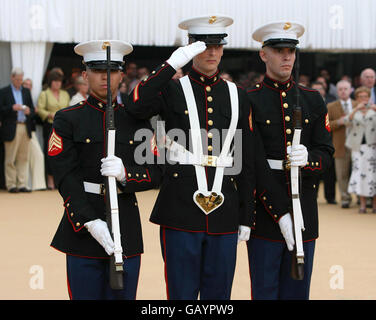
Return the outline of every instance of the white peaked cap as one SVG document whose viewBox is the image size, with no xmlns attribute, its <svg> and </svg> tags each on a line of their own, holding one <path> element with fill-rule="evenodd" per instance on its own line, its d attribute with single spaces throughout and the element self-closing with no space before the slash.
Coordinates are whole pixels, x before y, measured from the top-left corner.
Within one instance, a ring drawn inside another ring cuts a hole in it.
<svg viewBox="0 0 376 320">
<path fill-rule="evenodd" d="M 220 14 L 216 15 L 208 15 L 190 18 L 183 21 L 179 24 L 179 28 L 184 30 L 188 30 L 188 34 L 196 34 L 200 35 L 201 34 L 205 35 L 214 34 L 226 34 L 226 27 L 232 24 L 233 20 L 231 17 Z"/>
<path fill-rule="evenodd" d="M 270 40 L 275 40 L 281 43 L 286 42 L 293 42 L 298 43 L 298 38 L 302 36 L 305 30 L 304 26 L 301 23 L 295 22 L 279 21 L 277 22 L 272 22 L 260 27 L 254 31 L 252 35 L 253 39 L 263 44 Z"/>
<path fill-rule="evenodd" d="M 83 56 L 84 62 L 97 61 L 103 61 L 107 60 L 106 49 L 106 44 L 109 43 L 111 50 L 111 61 L 122 62 L 124 56 L 132 52 L 133 48 L 131 44 L 123 41 L 117 40 L 94 40 L 80 43 L 73 48 L 76 54 Z"/>
</svg>

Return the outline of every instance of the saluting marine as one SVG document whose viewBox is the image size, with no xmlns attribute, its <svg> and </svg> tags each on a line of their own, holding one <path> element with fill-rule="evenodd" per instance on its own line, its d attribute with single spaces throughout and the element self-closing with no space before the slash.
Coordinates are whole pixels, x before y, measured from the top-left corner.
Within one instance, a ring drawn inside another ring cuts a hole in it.
<svg viewBox="0 0 376 320">
<path fill-rule="evenodd" d="M 284 190 L 284 197 L 290 201 L 290 207 L 279 216 L 271 215 L 267 206 L 263 203 L 269 196 L 257 193 L 256 216 L 256 226 L 248 243 L 248 250 L 253 299 L 308 299 L 315 245 L 315 241 L 318 237 L 317 177 L 323 173 L 330 163 L 333 151 L 326 105 L 318 92 L 299 85 L 294 80 L 291 75 L 293 69 L 298 38 L 304 33 L 304 28 L 300 23 L 284 22 L 274 22 L 261 27 L 253 33 L 253 38 L 263 44 L 259 54 L 266 67 L 265 79 L 247 92 L 268 160 L 274 176 L 274 186 Z M 302 215 L 296 222 L 302 227 L 302 238 L 304 253 L 304 280 L 293 280 L 290 275 L 292 250 L 297 243 L 294 238 L 293 222 L 291 217 L 293 213 L 292 202 L 300 199 Z M 301 110 L 302 129 L 300 143 L 293 145 L 294 128 L 293 117 L 297 93 L 299 97 L 299 106 Z M 290 174 L 293 167 L 300 168 L 301 180 L 300 195 L 293 192 Z"/>
<path fill-rule="evenodd" d="M 133 119 L 127 112 L 127 104 L 118 104 L 116 100 L 118 87 L 122 77 L 123 56 L 130 53 L 133 49 L 131 45 L 122 41 L 111 40 L 106 42 L 110 44 L 111 50 L 110 66 L 111 70 L 110 89 L 107 85 L 107 73 L 106 48 L 103 41 L 91 41 L 78 44 L 75 48 L 75 52 L 83 57 L 86 68 L 82 75 L 89 83 L 91 94 L 86 100 L 74 106 L 63 109 L 56 113 L 49 141 L 48 153 L 57 186 L 64 201 L 64 214 L 51 245 L 58 250 L 66 253 L 68 285 L 70 299 L 135 299 L 140 265 L 140 256 L 143 252 L 143 246 L 138 204 L 134 193 L 152 188 L 159 184 L 162 173 L 157 166 L 137 165 L 134 158 L 134 150 L 141 142 L 134 141 L 134 135 L 137 130 L 143 128 L 152 129 L 147 121 Z M 107 175 L 117 179 L 120 234 L 124 257 L 123 290 L 112 290 L 109 284 L 109 257 L 114 251 L 114 243 L 106 223 L 106 213 L 104 180 Z M 116 131 L 115 156 L 104 157 L 106 148 L 105 129 L 107 90 L 111 90 Z"/>
<path fill-rule="evenodd" d="M 145 79 L 136 86 L 132 94 L 134 105 L 130 107 L 130 112 L 136 117 L 149 118 L 159 113 L 166 124 L 165 145 L 169 162 L 165 166 L 165 172 L 163 182 L 149 221 L 160 225 L 160 237 L 162 252 L 165 264 L 165 274 L 168 299 L 197 299 L 199 294 L 201 299 L 230 299 L 236 260 L 237 241 L 248 240 L 254 220 L 254 210 L 253 191 L 255 184 L 253 160 L 249 159 L 247 166 L 247 179 L 240 179 L 239 175 L 232 176 L 225 174 L 224 170 L 233 167 L 241 145 L 234 145 L 235 153 L 231 153 L 236 129 L 241 128 L 244 116 L 249 129 L 248 120 L 250 109 L 246 92 L 220 77 L 218 68 L 226 41 L 226 27 L 232 24 L 233 20 L 229 17 L 221 15 L 191 18 L 180 23 L 179 27 L 188 31 L 189 45 L 176 49 L 168 60 L 159 66 Z M 181 128 L 190 147 L 181 144 L 179 140 L 168 138 L 168 132 Z M 194 59 L 188 75 L 177 81 L 171 79 L 178 70 Z M 250 200 L 246 204 L 241 202 L 237 188 L 244 190 L 252 190 L 246 194 Z M 252 135 L 248 147 L 252 151 L 257 147 Z M 255 152 L 250 152 L 250 156 L 254 160 Z"/>
</svg>

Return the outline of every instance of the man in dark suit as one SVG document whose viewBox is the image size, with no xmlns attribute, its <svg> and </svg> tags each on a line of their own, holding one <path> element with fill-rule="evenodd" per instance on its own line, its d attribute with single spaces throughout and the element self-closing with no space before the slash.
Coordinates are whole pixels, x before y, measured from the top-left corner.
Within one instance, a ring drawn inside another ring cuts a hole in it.
<svg viewBox="0 0 376 320">
<path fill-rule="evenodd" d="M 1 129 L 5 152 L 5 181 L 7 190 L 12 193 L 23 192 L 31 192 L 26 187 L 28 179 L 29 157 L 29 153 L 31 137 L 31 133 L 33 125 L 34 108 L 31 96 L 30 90 L 22 87 L 23 75 L 23 71 L 19 68 L 13 68 L 11 75 L 11 84 L 0 91 L 0 108 L 2 116 L 2 124 Z"/>
<path fill-rule="evenodd" d="M 324 195 L 326 200 L 328 204 L 337 204 L 336 197 L 336 182 L 335 165 L 334 158 L 332 158 L 331 163 L 328 169 L 319 178 L 319 180 L 323 180 L 324 184 Z M 326 105 L 327 104 L 335 101 L 335 97 L 329 94 L 326 90 L 327 85 L 324 77 L 318 77 L 316 81 L 311 84 L 311 88 L 316 90 L 320 93 Z M 330 134 L 332 135 L 332 131 Z M 318 184 L 319 186 L 319 181 Z"/>
</svg>

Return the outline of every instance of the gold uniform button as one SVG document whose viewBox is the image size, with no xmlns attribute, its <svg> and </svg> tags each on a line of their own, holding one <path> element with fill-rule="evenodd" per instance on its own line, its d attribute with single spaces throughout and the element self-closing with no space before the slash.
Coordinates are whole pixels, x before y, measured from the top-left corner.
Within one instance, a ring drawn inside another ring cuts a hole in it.
<svg viewBox="0 0 376 320">
<path fill-rule="evenodd" d="M 279 83 L 274 83 L 274 85 L 277 89 L 279 87 L 278 84 Z"/>
<path fill-rule="evenodd" d="M 155 74 L 156 72 L 157 71 L 152 71 L 152 74 Z"/>
<path fill-rule="evenodd" d="M 70 203 L 68 203 L 67 202 L 66 207 L 69 207 L 70 205 Z"/>
<path fill-rule="evenodd" d="M 200 80 L 203 82 L 205 82 L 205 78 L 202 76 L 201 75 Z"/>
<path fill-rule="evenodd" d="M 139 177 L 139 175 L 140 174 L 136 173 L 136 177 Z"/>
<path fill-rule="evenodd" d="M 128 177 L 131 177 L 132 176 L 131 173 L 128 173 Z"/>
<path fill-rule="evenodd" d="M 86 143 L 90 143 L 91 141 L 88 137 L 86 140 Z"/>
<path fill-rule="evenodd" d="M 281 93 L 282 97 L 286 97 L 286 93 L 284 91 Z"/>
<path fill-rule="evenodd" d="M 84 102 L 82 101 L 78 104 L 83 105 Z"/>
<path fill-rule="evenodd" d="M 290 117 L 289 116 L 285 116 L 285 121 L 289 122 L 290 121 Z"/>
<path fill-rule="evenodd" d="M 129 143 L 130 144 L 132 145 L 133 144 L 133 140 L 130 140 Z"/>
<path fill-rule="evenodd" d="M 286 129 L 286 133 L 289 134 L 291 134 L 292 130 L 291 132 L 291 129 Z"/>
<path fill-rule="evenodd" d="M 268 199 L 264 196 L 263 199 L 265 201 Z"/>
<path fill-rule="evenodd" d="M 213 80 L 213 82 L 216 82 L 217 81 L 217 77 L 214 77 Z"/>
<path fill-rule="evenodd" d="M 143 174 L 143 177 L 146 178 L 148 176 L 145 174 Z"/>
<path fill-rule="evenodd" d="M 210 144 L 208 147 L 208 151 L 210 151 L 210 153 L 213 149 L 213 148 Z"/>
<path fill-rule="evenodd" d="M 287 104 L 289 103 L 284 103 L 283 106 L 286 110 L 287 109 L 289 105 Z"/>
<path fill-rule="evenodd" d="M 290 83 L 288 83 L 287 86 L 288 89 L 290 87 Z"/>
<path fill-rule="evenodd" d="M 208 108 L 208 113 L 211 113 L 209 114 L 213 113 L 213 109 L 212 108 Z"/>
<path fill-rule="evenodd" d="M 272 209 L 272 206 L 270 204 L 269 209 Z"/>
<path fill-rule="evenodd" d="M 188 115 L 188 110 L 185 110 L 185 114 Z"/>
<path fill-rule="evenodd" d="M 273 217 L 277 219 L 279 217 L 277 215 L 273 215 L 275 216 Z"/>
<path fill-rule="evenodd" d="M 165 65 L 166 64 L 162 64 L 161 67 L 164 67 Z"/>
<path fill-rule="evenodd" d="M 308 119 L 307 119 L 305 119 L 305 123 L 307 123 L 308 125 L 309 121 Z"/>
<path fill-rule="evenodd" d="M 138 204 L 139 203 L 135 202 L 135 206 L 138 206 Z"/>
<path fill-rule="evenodd" d="M 72 218 L 74 215 L 73 211 L 70 215 Z"/>
<path fill-rule="evenodd" d="M 98 106 L 101 108 L 103 108 L 103 104 L 102 103 L 98 103 Z"/>
<path fill-rule="evenodd" d="M 214 99 L 210 96 L 208 96 L 207 99 L 208 102 L 212 102 L 213 100 Z"/>
<path fill-rule="evenodd" d="M 315 183 L 313 186 L 314 190 L 316 187 Z"/>
<path fill-rule="evenodd" d="M 178 177 L 178 173 L 174 173 L 173 176 L 173 177 L 177 178 Z"/>
<path fill-rule="evenodd" d="M 289 140 L 286 145 L 289 146 L 291 146 L 291 142 Z"/>
<path fill-rule="evenodd" d="M 319 166 L 319 162 L 316 162 L 316 166 Z"/>
<path fill-rule="evenodd" d="M 78 221 L 76 224 L 77 228 L 78 227 L 81 225 Z"/>
<path fill-rule="evenodd" d="M 259 88 L 260 86 L 260 84 L 256 84 L 256 88 Z"/>
<path fill-rule="evenodd" d="M 266 124 L 270 124 L 272 122 L 270 120 L 266 120 Z"/>
<path fill-rule="evenodd" d="M 208 138 L 212 138 L 213 136 L 213 134 L 212 133 L 208 133 Z"/>
<path fill-rule="evenodd" d="M 212 87 L 208 86 L 205 88 L 207 92 L 211 92 L 211 88 Z"/>
<path fill-rule="evenodd" d="M 213 121 L 212 120 L 208 120 L 208 125 L 212 126 L 213 125 Z"/>
</svg>

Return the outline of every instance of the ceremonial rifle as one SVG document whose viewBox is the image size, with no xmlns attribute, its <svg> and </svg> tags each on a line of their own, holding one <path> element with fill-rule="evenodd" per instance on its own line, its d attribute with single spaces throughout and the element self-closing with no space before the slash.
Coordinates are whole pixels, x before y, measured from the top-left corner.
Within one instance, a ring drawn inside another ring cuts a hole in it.
<svg viewBox="0 0 376 320">
<path fill-rule="evenodd" d="M 119 214 L 117 192 L 117 183 L 115 177 L 106 177 L 105 182 L 106 217 L 107 224 L 115 244 L 114 253 L 110 258 L 109 274 L 110 278 L 110 285 L 112 289 L 119 290 L 123 289 L 123 262 L 120 230 L 119 221 Z M 105 117 L 106 147 L 106 157 L 114 155 L 115 151 L 115 135 L 116 131 L 114 119 L 114 111 L 112 103 L 111 82 L 111 48 L 109 42 L 104 42 L 103 49 L 106 49 L 107 65 L 107 101 Z"/>
<path fill-rule="evenodd" d="M 295 244 L 292 256 L 291 277 L 296 280 L 303 280 L 304 276 L 304 255 L 302 235 L 302 229 L 304 232 L 304 224 L 300 200 L 299 183 L 300 185 L 300 168 L 297 166 L 291 166 L 290 171 L 292 202 L 292 208 L 293 214 L 292 216 L 294 231 Z M 296 145 L 300 144 L 301 133 L 302 129 L 302 111 L 299 102 L 299 90 L 298 86 L 299 76 L 299 49 L 296 48 L 295 74 L 296 104 L 293 109 L 293 118 L 294 132 L 292 144 L 292 147 Z"/>
</svg>

